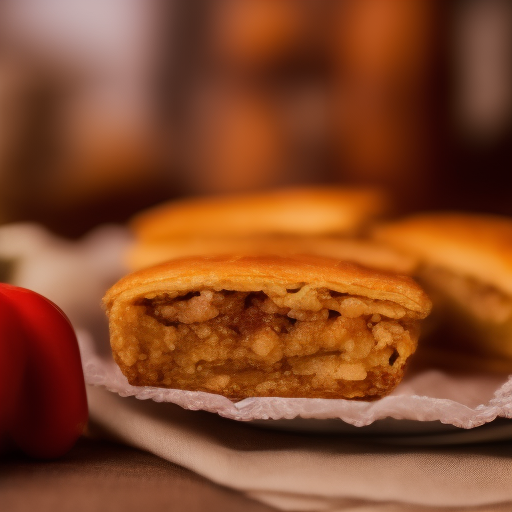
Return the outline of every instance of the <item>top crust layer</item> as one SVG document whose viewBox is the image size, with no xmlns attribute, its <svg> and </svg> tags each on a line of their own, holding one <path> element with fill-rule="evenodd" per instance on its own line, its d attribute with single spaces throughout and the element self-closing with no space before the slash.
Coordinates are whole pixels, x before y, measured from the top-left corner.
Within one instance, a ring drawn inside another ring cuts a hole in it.
<svg viewBox="0 0 512 512">
<path fill-rule="evenodd" d="M 128 303 L 140 297 L 150 298 L 162 293 L 179 292 L 209 288 L 216 290 L 253 291 L 270 291 L 278 295 L 284 296 L 291 291 L 306 294 L 309 288 L 326 288 L 338 292 L 376 299 L 392 301 L 416 313 L 419 319 L 427 316 L 431 308 L 430 300 L 420 287 L 410 277 L 374 271 L 348 262 L 322 257 L 299 255 L 286 257 L 270 256 L 242 256 L 190 257 L 169 261 L 163 264 L 141 270 L 124 277 L 109 290 L 103 300 L 108 312 L 116 301 Z"/>
<path fill-rule="evenodd" d="M 501 216 L 454 213 L 429 213 L 410 217 L 404 220 L 378 227 L 373 234 L 377 239 L 418 257 L 423 263 L 444 268 L 458 274 L 469 276 L 483 283 L 491 285 L 505 293 L 512 294 L 512 219 Z"/>
<path fill-rule="evenodd" d="M 166 203 L 144 212 L 134 218 L 130 225 L 139 240 L 148 241 L 163 240 L 178 237 L 212 237 L 221 235 L 240 236 L 259 234 L 272 234 L 309 235 L 351 233 L 357 231 L 370 220 L 386 211 L 386 200 L 382 193 L 372 189 L 321 187 L 283 189 L 265 193 L 231 197 L 198 198 Z"/>
</svg>

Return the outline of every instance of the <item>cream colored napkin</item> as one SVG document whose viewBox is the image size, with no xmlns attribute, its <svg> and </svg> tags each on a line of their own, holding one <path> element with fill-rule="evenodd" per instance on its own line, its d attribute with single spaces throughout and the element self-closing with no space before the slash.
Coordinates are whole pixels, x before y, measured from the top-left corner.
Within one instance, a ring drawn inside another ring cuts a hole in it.
<svg viewBox="0 0 512 512">
<path fill-rule="evenodd" d="M 368 510 L 405 511 L 442 510 L 447 506 L 451 512 L 463 510 L 512 510 L 512 441 L 489 444 L 421 448 L 379 443 L 338 435 L 309 435 L 258 428 L 247 423 L 228 420 L 207 412 L 185 410 L 173 404 L 138 400 L 133 397 L 121 397 L 102 388 L 89 386 L 88 392 L 93 432 L 142 449 L 187 468 L 219 484 L 242 491 L 253 497 L 283 510 L 312 511 L 364 511 Z M 512 425 L 503 419 L 502 429 L 512 437 Z M 459 433 L 475 435 L 479 429 Z M 479 428 L 489 430 L 490 425 Z"/>
</svg>

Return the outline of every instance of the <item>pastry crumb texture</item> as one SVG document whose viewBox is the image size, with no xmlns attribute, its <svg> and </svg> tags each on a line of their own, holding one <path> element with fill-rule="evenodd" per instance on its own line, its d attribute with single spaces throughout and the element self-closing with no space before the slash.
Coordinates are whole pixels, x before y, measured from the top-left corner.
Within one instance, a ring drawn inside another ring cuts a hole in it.
<svg viewBox="0 0 512 512">
<path fill-rule="evenodd" d="M 277 294 L 274 290 L 242 291 L 208 288 L 153 294 L 138 298 L 131 303 L 115 305 L 110 312 L 111 344 L 115 360 L 131 385 L 164 387 L 218 393 L 234 400 L 257 396 L 304 397 L 359 399 L 375 399 L 387 394 L 402 380 L 405 364 L 417 345 L 419 319 L 424 316 L 392 301 L 375 299 L 308 286 Z"/>
</svg>

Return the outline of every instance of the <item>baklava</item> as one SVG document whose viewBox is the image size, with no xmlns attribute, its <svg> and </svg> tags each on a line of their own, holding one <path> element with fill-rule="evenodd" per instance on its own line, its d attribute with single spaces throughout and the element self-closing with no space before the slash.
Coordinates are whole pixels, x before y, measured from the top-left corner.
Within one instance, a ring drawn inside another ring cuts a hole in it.
<svg viewBox="0 0 512 512">
<path fill-rule="evenodd" d="M 217 393 L 234 400 L 259 396 L 318 398 L 375 399 L 387 394 L 401 381 L 407 360 L 416 349 L 420 321 L 428 315 L 431 304 L 423 290 L 409 277 L 374 271 L 354 264 L 322 257 L 306 256 L 218 256 L 182 258 L 136 272 L 123 278 L 106 293 L 104 303 L 109 319 L 112 351 L 117 364 L 132 385 L 163 387 Z"/>
<path fill-rule="evenodd" d="M 450 334 L 442 338 L 442 343 L 454 344 L 468 353 L 472 352 L 496 359 L 496 368 L 512 368 L 512 218 L 491 215 L 452 213 L 431 213 L 416 215 L 375 229 L 375 238 L 387 243 L 419 260 L 417 277 L 432 298 L 436 315 L 442 326 L 437 335 Z"/>
<path fill-rule="evenodd" d="M 211 256 L 225 254 L 277 255 L 286 256 L 305 254 L 324 256 L 353 262 L 374 269 L 412 275 L 417 265 L 416 259 L 395 250 L 384 244 L 370 240 L 352 238 L 317 236 L 319 237 L 287 237 L 253 236 L 251 237 L 231 237 L 180 239 L 169 241 L 138 243 L 131 247 L 125 260 L 129 269 L 136 270 L 155 265 L 171 259 L 182 258 L 188 256 Z"/>
<path fill-rule="evenodd" d="M 370 241 L 348 240 L 349 236 L 360 235 L 374 218 L 384 215 L 388 211 L 389 201 L 383 193 L 374 189 L 335 187 L 304 187 L 278 190 L 255 194 L 218 198 L 199 198 L 170 202 L 138 214 L 130 224 L 135 240 L 126 257 L 127 268 L 134 270 L 157 264 L 170 259 L 188 256 L 242 253 L 263 255 L 268 254 L 287 255 L 305 253 L 322 255 L 359 262 L 364 265 L 368 263 L 373 267 L 400 272 L 409 272 L 412 264 L 409 258 L 397 254 L 392 250 Z"/>
<path fill-rule="evenodd" d="M 131 227 L 138 239 L 146 241 L 166 240 L 179 238 L 202 237 L 269 235 L 301 235 L 352 234 L 375 217 L 383 214 L 388 208 L 388 202 L 383 193 L 375 189 L 336 187 L 304 187 L 282 189 L 259 193 L 221 197 L 205 197 L 171 201 L 141 213 L 132 220 Z"/>
</svg>

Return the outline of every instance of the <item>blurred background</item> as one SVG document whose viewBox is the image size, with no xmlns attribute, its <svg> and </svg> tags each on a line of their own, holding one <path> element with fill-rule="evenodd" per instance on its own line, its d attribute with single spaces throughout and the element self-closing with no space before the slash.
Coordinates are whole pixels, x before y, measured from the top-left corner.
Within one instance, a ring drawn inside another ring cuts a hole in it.
<svg viewBox="0 0 512 512">
<path fill-rule="evenodd" d="M 437 208 L 512 214 L 512 1 L 504 0 L 170 0 L 3 0 L 0 4 L 0 224 L 34 219 L 62 236 L 77 237 L 103 222 L 122 222 L 141 209 L 166 199 L 194 195 L 236 193 L 294 184 L 372 184 L 389 189 L 400 212 Z"/>
</svg>

